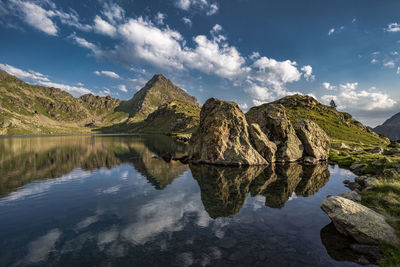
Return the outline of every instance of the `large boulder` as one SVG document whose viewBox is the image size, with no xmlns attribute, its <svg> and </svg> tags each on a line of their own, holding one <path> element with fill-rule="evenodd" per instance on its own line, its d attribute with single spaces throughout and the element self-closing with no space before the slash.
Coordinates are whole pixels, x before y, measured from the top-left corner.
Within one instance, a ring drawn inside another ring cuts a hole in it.
<svg viewBox="0 0 400 267">
<path fill-rule="evenodd" d="M 330 145 L 329 137 L 328 136 L 323 129 L 320 128 L 317 124 L 312 121 L 306 120 L 300 120 L 293 125 L 297 135 L 303 144 L 305 155 L 312 157 L 318 160 L 327 160 L 329 155 Z"/>
<path fill-rule="evenodd" d="M 248 130 L 249 126 L 245 116 L 236 103 L 223 101 L 213 98 L 209 98 L 201 109 L 199 127 L 192 137 L 189 144 L 189 157 L 193 162 L 223 165 L 263 165 L 269 163 L 252 147 Z"/>
<path fill-rule="evenodd" d="M 293 162 L 302 158 L 303 154 L 303 147 L 301 142 L 297 136 L 295 131 L 286 113 L 284 106 L 280 104 L 264 104 L 264 105 L 253 108 L 246 114 L 247 121 L 250 123 L 258 123 L 261 129 L 271 141 L 272 141 L 277 145 L 276 160 L 278 162 Z"/>
<path fill-rule="evenodd" d="M 383 216 L 368 208 L 351 200 L 338 196 L 328 196 L 323 202 L 321 207 L 328 215 L 334 224 L 337 230 L 343 234 L 353 237 L 358 243 L 375 245 L 382 241 L 392 243 L 398 243 L 398 239 L 393 228 L 389 225 L 388 225 Z"/>
<path fill-rule="evenodd" d="M 277 148 L 276 144 L 268 139 L 268 138 L 261 129 L 259 125 L 255 123 L 251 123 L 249 127 L 249 131 L 252 143 L 255 148 L 260 154 L 262 156 L 270 163 L 275 162 L 275 155 Z"/>
</svg>

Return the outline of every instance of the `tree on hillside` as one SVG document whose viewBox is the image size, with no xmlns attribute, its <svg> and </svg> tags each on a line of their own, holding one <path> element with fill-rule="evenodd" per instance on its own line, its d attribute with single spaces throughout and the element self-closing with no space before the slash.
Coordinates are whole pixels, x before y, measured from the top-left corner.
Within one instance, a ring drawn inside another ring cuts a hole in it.
<svg viewBox="0 0 400 267">
<path fill-rule="evenodd" d="M 337 106 L 334 100 L 332 99 L 330 102 L 330 106 L 333 108 L 337 108 Z"/>
</svg>

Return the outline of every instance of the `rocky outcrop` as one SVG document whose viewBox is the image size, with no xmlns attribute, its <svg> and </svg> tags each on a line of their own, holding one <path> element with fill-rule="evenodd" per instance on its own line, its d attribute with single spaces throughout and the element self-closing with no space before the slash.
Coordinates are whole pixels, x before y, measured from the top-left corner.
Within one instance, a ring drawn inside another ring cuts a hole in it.
<svg viewBox="0 0 400 267">
<path fill-rule="evenodd" d="M 328 215 L 330 217 L 336 228 L 341 233 L 353 237 L 358 243 L 375 245 L 382 241 L 392 243 L 398 243 L 398 239 L 393 228 L 387 224 L 383 216 L 368 208 L 348 199 L 338 196 L 330 196 L 324 200 L 321 207 Z"/>
<path fill-rule="evenodd" d="M 200 124 L 197 130 L 193 135 L 189 144 L 189 156 L 192 161 L 199 163 L 205 163 L 221 165 L 263 165 L 268 163 L 256 150 L 250 142 L 249 127 L 245 116 L 236 103 L 223 101 L 211 97 L 203 106 L 200 115 Z"/>
<path fill-rule="evenodd" d="M 303 157 L 303 146 L 296 133 L 286 113 L 284 106 L 277 104 L 266 104 L 261 106 L 253 108 L 245 115 L 249 123 L 258 123 L 261 129 L 271 141 L 272 141 L 277 145 L 276 160 L 278 162 L 292 162 L 297 161 Z"/>
<path fill-rule="evenodd" d="M 277 150 L 277 147 L 275 143 L 269 140 L 267 136 L 263 133 L 259 125 L 255 123 L 251 123 L 249 127 L 249 131 L 252 143 L 258 152 L 270 163 L 275 162 L 275 154 Z"/>
<path fill-rule="evenodd" d="M 318 160 L 327 160 L 329 155 L 330 143 L 329 138 L 325 132 L 315 123 L 311 121 L 307 120 L 300 120 L 293 125 L 297 135 L 301 141 L 303 145 L 304 149 L 304 155 L 312 157 Z"/>
</svg>

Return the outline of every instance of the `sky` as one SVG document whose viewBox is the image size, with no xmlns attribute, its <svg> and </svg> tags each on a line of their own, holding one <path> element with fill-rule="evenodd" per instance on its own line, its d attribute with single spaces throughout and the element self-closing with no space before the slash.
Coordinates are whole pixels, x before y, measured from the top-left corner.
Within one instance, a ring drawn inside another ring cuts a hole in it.
<svg viewBox="0 0 400 267">
<path fill-rule="evenodd" d="M 326 105 L 334 99 L 339 110 L 348 112 L 368 126 L 377 126 L 394 114 L 400 111 L 400 1 L 396 0 L 236 0 L 91 0 L 82 1 L 72 0 L 0 0 L 0 68 L 30 83 L 60 88 L 76 96 L 88 93 L 99 95 L 108 95 L 125 100 L 130 98 L 155 74 L 161 73 L 199 100 L 200 105 L 211 97 L 237 102 L 243 110 L 296 93 L 310 95 Z"/>
</svg>

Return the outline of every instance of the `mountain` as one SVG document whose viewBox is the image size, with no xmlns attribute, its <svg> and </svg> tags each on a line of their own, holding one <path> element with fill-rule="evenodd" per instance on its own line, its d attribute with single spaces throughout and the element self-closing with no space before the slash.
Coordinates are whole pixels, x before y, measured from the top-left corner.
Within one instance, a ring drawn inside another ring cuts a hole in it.
<svg viewBox="0 0 400 267">
<path fill-rule="evenodd" d="M 175 101 L 180 101 L 194 105 L 198 105 L 196 98 L 190 95 L 184 90 L 175 85 L 161 74 L 156 74 L 147 82 L 145 86 L 134 95 L 134 97 L 127 101 L 122 103 L 118 110 L 129 113 L 130 117 L 129 122 L 134 122 L 143 121 L 149 115 L 158 109 L 159 106 Z"/>
<path fill-rule="evenodd" d="M 282 104 L 285 108 L 290 120 L 293 123 L 299 120 L 307 119 L 315 122 L 327 133 L 333 143 L 344 142 L 348 142 L 370 144 L 383 144 L 388 142 L 386 139 L 356 120 L 348 113 L 336 111 L 336 109 L 322 104 L 312 97 L 300 95 L 287 96 L 272 103 L 273 104 Z M 264 105 L 272 104 L 268 103 L 260 106 L 254 107 L 249 110 L 248 114 L 254 113 Z"/>
<path fill-rule="evenodd" d="M 5 72 L 0 70 L 0 134 L 7 135 L 42 134 L 71 133 L 79 133 L 90 132 L 90 126 L 97 125 L 109 125 L 120 122 L 128 117 L 127 113 L 113 111 L 121 104 L 121 100 L 110 97 L 102 97 L 89 94 L 77 98 L 66 92 L 59 89 L 33 85 L 28 84 Z"/>
<path fill-rule="evenodd" d="M 395 140 L 400 140 L 400 113 L 397 113 L 386 121 L 381 125 L 376 127 L 374 130 L 379 133 L 383 134 L 389 137 L 390 139 Z"/>
<path fill-rule="evenodd" d="M 102 132 L 112 133 L 131 132 L 154 132 L 168 134 L 189 131 L 197 125 L 196 119 L 200 110 L 197 100 L 182 89 L 175 85 L 161 74 L 156 75 L 128 101 L 124 101 L 108 96 L 104 97 L 87 94 L 77 98 L 66 92 L 59 89 L 28 84 L 0 69 L 0 135 L 54 134 L 68 134 Z M 156 122 L 163 120 L 163 127 L 159 127 Z M 176 104 L 170 105 L 174 100 Z"/>
</svg>

